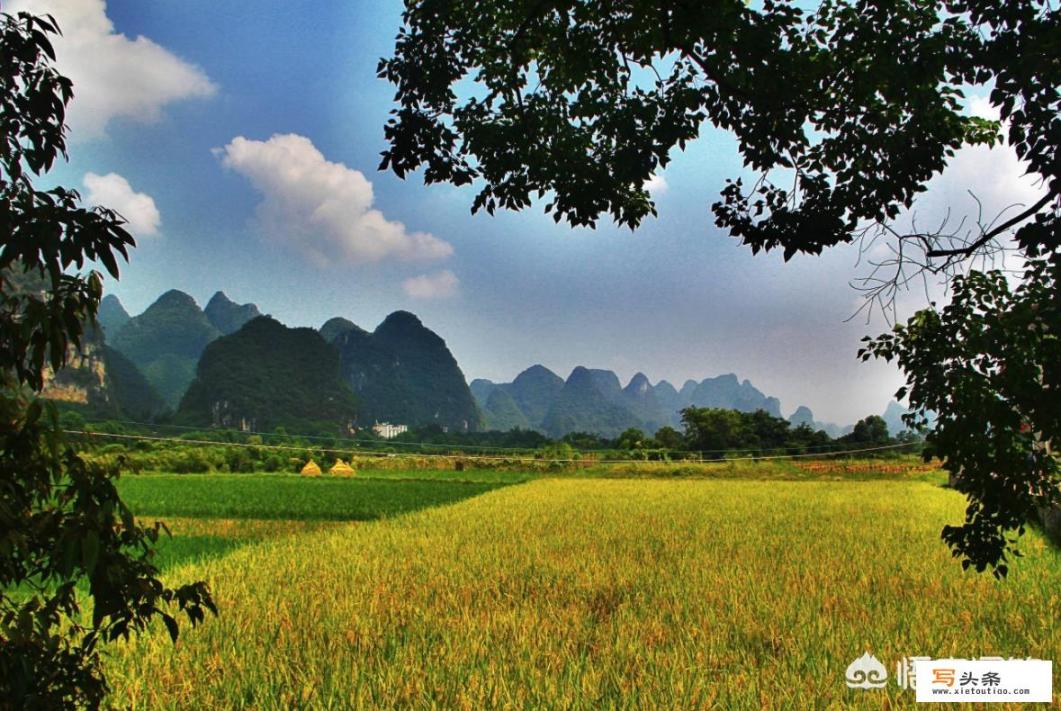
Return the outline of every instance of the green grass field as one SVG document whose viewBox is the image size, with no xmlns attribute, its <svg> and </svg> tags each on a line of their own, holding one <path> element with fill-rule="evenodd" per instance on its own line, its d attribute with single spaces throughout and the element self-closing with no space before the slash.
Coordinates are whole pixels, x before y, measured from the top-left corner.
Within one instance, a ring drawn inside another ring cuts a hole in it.
<svg viewBox="0 0 1061 711">
<path fill-rule="evenodd" d="M 760 481 L 750 468 L 743 477 L 698 480 L 541 478 L 510 486 L 415 472 L 412 480 L 309 480 L 273 475 L 126 478 L 121 489 L 139 514 L 171 520 L 175 535 L 161 555 L 170 582 L 208 579 L 222 612 L 195 631 L 185 628 L 175 649 L 161 629 L 121 649 L 110 659 L 115 705 L 142 708 L 548 707 L 553 708 L 901 708 L 913 705 L 913 695 L 890 682 L 885 690 L 848 690 L 843 681 L 845 666 L 868 649 L 890 667 L 904 656 L 1033 656 L 1061 661 L 1061 554 L 1032 532 L 1023 541 L 1024 556 L 1004 583 L 961 571 L 939 540 L 939 529 L 962 518 L 963 498 L 920 475 L 870 481 Z"/>
<path fill-rule="evenodd" d="M 394 471 L 381 478 L 309 478 L 272 474 L 250 475 L 160 475 L 123 477 L 118 481 L 121 497 L 144 522 L 162 520 L 174 535 L 160 539 L 155 562 L 163 569 L 228 553 L 246 544 L 332 526 L 339 522 L 376 520 L 432 506 L 450 504 L 519 480 L 523 478 L 506 473 L 486 472 L 456 481 L 451 472 L 407 472 L 403 479 Z"/>
</svg>

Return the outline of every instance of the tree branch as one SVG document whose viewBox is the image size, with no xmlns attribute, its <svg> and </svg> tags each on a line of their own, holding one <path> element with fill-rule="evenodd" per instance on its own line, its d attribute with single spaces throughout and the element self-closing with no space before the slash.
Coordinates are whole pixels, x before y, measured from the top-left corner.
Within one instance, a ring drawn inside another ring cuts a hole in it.
<svg viewBox="0 0 1061 711">
<path fill-rule="evenodd" d="M 997 227 L 985 233 L 974 242 L 964 247 L 951 249 L 931 250 L 926 253 L 926 257 L 931 258 L 937 257 L 970 256 L 977 250 L 1008 229 L 1036 214 L 1060 193 L 1051 191 L 1026 211 L 1008 220 Z"/>
</svg>

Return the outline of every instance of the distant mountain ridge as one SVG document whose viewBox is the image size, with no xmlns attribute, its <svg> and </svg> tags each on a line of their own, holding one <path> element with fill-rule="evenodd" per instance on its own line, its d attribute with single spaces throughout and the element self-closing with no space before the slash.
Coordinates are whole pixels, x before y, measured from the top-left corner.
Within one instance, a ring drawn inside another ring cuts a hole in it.
<svg viewBox="0 0 1061 711">
<path fill-rule="evenodd" d="M 733 373 L 699 381 L 688 380 L 679 392 L 669 381 L 661 380 L 654 387 L 645 374 L 638 372 L 624 388 L 617 375 L 609 370 L 576 367 L 566 381 L 540 364 L 523 371 L 512 383 L 496 383 L 483 379 L 472 381 L 471 389 L 483 414 L 486 428 L 499 429 L 525 425 L 552 437 L 559 437 L 574 431 L 585 431 L 612 438 L 631 426 L 653 433 L 662 426 L 680 426 L 680 410 L 690 406 L 734 409 L 749 412 L 761 409 L 780 418 L 780 400 L 764 395 L 747 380 L 741 381 Z"/>
<path fill-rule="evenodd" d="M 108 294 L 101 300 L 96 317 L 97 323 L 104 332 L 112 337 L 116 334 L 118 330 L 126 324 L 131 318 L 120 301 L 116 296 Z"/>
<path fill-rule="evenodd" d="M 194 377 L 199 358 L 207 345 L 222 335 L 230 335 L 261 313 L 255 303 L 238 304 L 230 300 L 223 291 L 217 291 L 203 310 L 190 295 L 178 290 L 171 290 L 164 293 L 141 314 L 131 318 L 117 298 L 110 294 L 103 299 L 97 319 L 113 348 L 130 360 L 138 369 L 171 409 L 176 409 Z"/>
<path fill-rule="evenodd" d="M 221 335 L 221 331 L 210 321 L 191 296 L 178 290 L 170 290 L 163 294 L 141 314 L 130 319 L 112 335 L 108 335 L 108 341 L 114 348 L 133 362 L 169 406 L 175 409 L 194 377 L 199 358 L 206 346 Z"/>
<path fill-rule="evenodd" d="M 361 428 L 385 421 L 417 427 L 432 424 L 456 431 L 483 429 L 532 429 L 556 438 L 577 430 L 613 437 L 631 426 L 651 434 L 663 426 L 681 427 L 680 410 L 690 406 L 732 409 L 747 412 L 761 410 L 781 418 L 781 402 L 731 373 L 684 382 L 680 389 L 664 379 L 653 384 L 644 373 L 638 372 L 624 385 L 613 371 L 579 366 L 565 379 L 541 365 L 530 366 L 508 384 L 479 379 L 468 383 L 443 338 L 423 325 L 416 315 L 400 310 L 390 315 L 371 333 L 344 317 L 333 317 L 320 326 L 319 337 L 338 354 L 341 377 L 359 398 L 354 423 Z M 156 391 L 171 409 L 177 408 L 193 380 L 204 349 L 224 335 L 235 335 L 262 315 L 255 303 L 239 304 L 218 290 L 202 310 L 190 295 L 171 289 L 140 314 L 131 318 L 118 299 L 111 294 L 103 299 L 96 323 L 107 336 L 109 357 L 131 400 L 143 402 L 135 407 L 142 417 L 158 411 Z M 810 409 L 800 405 L 788 419 L 795 427 L 804 424 L 838 438 L 852 429 L 815 420 Z M 891 402 L 884 416 L 893 435 L 901 430 L 899 416 L 906 410 Z M 61 389 L 68 374 L 61 374 L 54 385 Z M 71 391 L 73 397 L 85 399 L 85 391 Z M 99 403 L 101 389 L 93 397 Z"/>
<path fill-rule="evenodd" d="M 223 335 L 229 335 L 239 330 L 245 324 L 258 316 L 262 315 L 255 304 L 251 303 L 243 304 L 237 304 L 229 299 L 223 291 L 217 291 L 210 300 L 204 310 L 204 314 L 213 326 Z"/>
<path fill-rule="evenodd" d="M 853 430 L 853 426 L 849 425 L 845 426 L 840 426 L 830 422 L 820 422 L 815 420 L 813 413 L 807 406 L 801 405 L 787 419 L 794 428 L 805 424 L 815 431 L 823 431 L 831 437 L 836 438 L 840 437 L 849 433 Z M 891 434 L 897 434 L 893 430 Z"/>
<path fill-rule="evenodd" d="M 446 429 L 475 430 L 481 426 L 481 416 L 459 366 L 441 337 L 426 327 L 411 312 L 393 312 L 371 334 L 342 316 L 329 319 L 315 336 L 337 355 L 343 379 L 359 396 L 359 405 L 350 420 L 362 428 L 384 421 L 412 426 L 436 424 Z M 101 328 L 112 331 L 115 350 L 161 394 L 169 408 L 182 410 L 181 418 L 195 420 L 197 424 L 245 422 L 269 422 L 283 418 L 267 416 L 267 408 L 247 405 L 256 399 L 237 387 L 243 404 L 219 418 L 211 416 L 209 423 L 200 409 L 190 416 L 188 408 L 205 400 L 200 385 L 187 408 L 182 402 L 196 378 L 203 354 L 219 338 L 238 335 L 262 317 L 256 304 L 237 304 L 219 290 L 202 310 L 191 296 L 176 289 L 165 292 L 141 314 L 130 318 L 118 299 L 109 294 L 101 311 Z M 211 387 L 226 389 L 213 365 L 204 381 Z M 270 356 L 258 354 L 244 335 L 242 350 L 255 359 Z M 228 342 L 223 353 L 241 350 Z M 234 368 L 235 360 L 226 355 L 222 360 Z M 234 370 L 232 380 L 239 380 L 243 374 Z M 287 332 L 271 331 L 282 340 Z M 524 425 L 517 416 L 513 426 Z M 267 389 L 270 383 L 262 380 L 260 386 Z M 253 362 L 244 367 L 256 370 Z M 260 334 L 262 325 L 253 329 Z"/>
</svg>

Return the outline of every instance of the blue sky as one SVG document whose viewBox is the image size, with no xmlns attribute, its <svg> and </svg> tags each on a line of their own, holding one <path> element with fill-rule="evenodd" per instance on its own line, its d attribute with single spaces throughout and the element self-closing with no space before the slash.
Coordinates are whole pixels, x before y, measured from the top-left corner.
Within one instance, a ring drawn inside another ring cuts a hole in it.
<svg viewBox="0 0 1061 711">
<path fill-rule="evenodd" d="M 888 365 L 855 361 L 860 337 L 887 329 L 883 320 L 849 319 L 860 301 L 847 282 L 865 270 L 855 266 L 858 251 L 848 247 L 784 264 L 779 255 L 754 255 L 714 227 L 709 208 L 726 178 L 741 174 L 739 157 L 729 136 L 711 130 L 673 159 L 654 193 L 660 214 L 633 233 L 604 224 L 594 231 L 557 225 L 536 206 L 519 214 L 470 215 L 472 189 L 423 185 L 417 175 L 406 181 L 376 171 L 393 90 L 374 75 L 377 61 L 391 52 L 402 5 L 394 0 L 309 2 L 166 0 L 22 0 L 4 9 L 52 10 L 67 32 L 58 46 L 60 67 L 76 81 L 71 115 L 71 160 L 51 177 L 123 212 L 140 239 L 130 263 L 110 290 L 135 314 L 168 288 L 181 288 L 203 303 L 219 288 L 239 302 L 252 301 L 287 324 L 316 326 L 338 314 L 370 329 L 392 310 L 411 309 L 446 340 L 467 376 L 506 380 L 535 362 L 566 376 L 576 364 L 615 369 L 624 381 L 638 371 L 676 383 L 732 371 L 782 400 L 785 415 L 804 403 L 822 420 L 849 423 L 866 414 L 882 412 L 901 379 Z M 954 185 L 990 171 L 1000 183 L 998 152 L 971 157 Z M 904 297 L 906 313 L 921 302 Z M 936 191 L 946 198 L 949 182 Z"/>
</svg>

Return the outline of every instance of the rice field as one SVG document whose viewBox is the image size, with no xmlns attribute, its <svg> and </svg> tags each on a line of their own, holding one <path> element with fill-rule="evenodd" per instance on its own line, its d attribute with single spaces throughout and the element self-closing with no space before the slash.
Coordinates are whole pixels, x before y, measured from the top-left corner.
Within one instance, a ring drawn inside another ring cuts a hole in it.
<svg viewBox="0 0 1061 711">
<path fill-rule="evenodd" d="M 938 539 L 939 528 L 962 517 L 963 498 L 935 483 L 915 480 L 809 481 L 606 479 L 567 477 L 500 486 L 400 515 L 386 502 L 373 521 L 314 520 L 304 509 L 292 508 L 290 490 L 274 499 L 283 511 L 301 511 L 299 520 L 205 516 L 175 519 L 173 544 L 196 536 L 237 541 L 228 549 L 173 560 L 165 575 L 173 582 L 207 578 L 222 612 L 173 646 L 162 629 L 120 649 L 110 660 L 114 705 L 136 708 L 323 708 L 392 707 L 701 708 L 902 708 L 913 705 L 913 693 L 894 684 L 895 666 L 904 656 L 993 656 L 1061 659 L 1061 554 L 1032 532 L 1023 540 L 1024 557 L 1003 583 L 960 571 Z M 846 665 L 868 650 L 889 667 L 889 685 L 883 690 L 851 690 L 843 683 Z M 163 477 L 124 481 L 144 504 Z M 331 503 L 326 520 L 342 506 L 358 514 L 373 506 L 365 499 L 359 505 Z M 458 486 L 452 481 L 422 481 L 395 484 Z M 211 492 L 217 477 L 200 477 L 199 486 Z M 280 477 L 262 476 L 256 485 L 271 488 Z M 200 511 L 228 511 L 229 506 L 204 503 Z M 290 479 L 292 485 L 312 487 L 325 482 Z M 347 496 L 371 496 L 382 490 L 369 487 Z M 244 510 L 258 516 L 259 503 Z"/>
<path fill-rule="evenodd" d="M 503 486 L 503 481 L 456 481 L 440 478 L 408 476 L 402 479 L 307 477 L 271 474 L 181 474 L 177 475 L 128 476 L 119 479 L 118 488 L 123 499 L 139 517 L 174 516 L 201 518 L 310 520 L 369 520 L 396 515 L 426 507 L 448 504 Z M 509 481 L 519 481 L 510 474 Z"/>
</svg>

